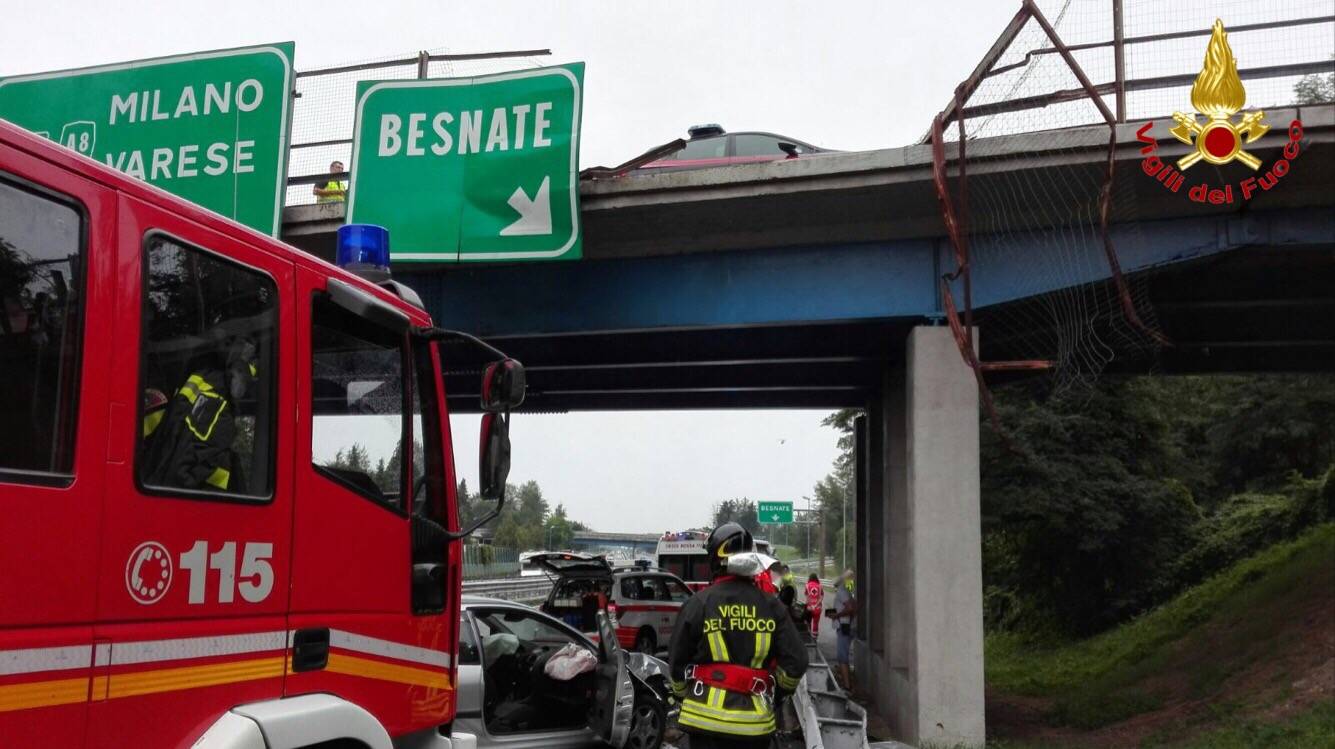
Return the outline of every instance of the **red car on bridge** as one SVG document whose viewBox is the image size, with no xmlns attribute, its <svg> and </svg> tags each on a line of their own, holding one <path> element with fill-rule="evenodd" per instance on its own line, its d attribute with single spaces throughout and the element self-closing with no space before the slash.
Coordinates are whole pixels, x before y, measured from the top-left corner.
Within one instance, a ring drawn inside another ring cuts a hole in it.
<svg viewBox="0 0 1335 749">
<path fill-rule="evenodd" d="M 682 170 L 799 158 L 832 151 L 795 139 L 767 132 L 752 131 L 728 133 L 718 124 L 709 124 L 690 127 L 685 147 L 665 157 L 639 167 L 641 169 L 664 170 Z"/>
</svg>

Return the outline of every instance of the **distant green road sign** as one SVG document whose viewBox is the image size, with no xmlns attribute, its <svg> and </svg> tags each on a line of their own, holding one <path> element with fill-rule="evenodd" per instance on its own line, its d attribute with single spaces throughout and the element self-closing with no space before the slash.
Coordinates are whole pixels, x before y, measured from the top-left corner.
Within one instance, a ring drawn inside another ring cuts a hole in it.
<svg viewBox="0 0 1335 749">
<path fill-rule="evenodd" d="M 766 524 L 791 524 L 793 520 L 793 502 L 759 502 L 757 512 L 760 522 Z"/>
<path fill-rule="evenodd" d="M 347 216 L 349 222 L 380 224 L 390 229 L 392 260 L 432 262 L 573 259 L 581 257 L 582 245 L 578 199 L 578 150 L 582 100 L 583 63 L 470 78 L 359 83 Z"/>
<path fill-rule="evenodd" d="M 0 79 L 0 116 L 97 160 L 272 236 L 281 229 L 282 200 L 285 194 L 294 45 L 287 43 L 184 55 L 96 67 Z"/>
</svg>

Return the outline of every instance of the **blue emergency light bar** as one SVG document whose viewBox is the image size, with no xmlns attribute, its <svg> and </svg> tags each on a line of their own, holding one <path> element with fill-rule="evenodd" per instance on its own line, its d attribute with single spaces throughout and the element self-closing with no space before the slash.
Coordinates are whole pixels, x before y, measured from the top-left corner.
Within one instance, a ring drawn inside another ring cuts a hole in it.
<svg viewBox="0 0 1335 749">
<path fill-rule="evenodd" d="M 390 275 L 390 246 L 388 230 L 382 226 L 367 224 L 346 224 L 338 228 L 337 233 L 335 262 L 339 267 L 376 282 L 387 280 Z"/>
</svg>

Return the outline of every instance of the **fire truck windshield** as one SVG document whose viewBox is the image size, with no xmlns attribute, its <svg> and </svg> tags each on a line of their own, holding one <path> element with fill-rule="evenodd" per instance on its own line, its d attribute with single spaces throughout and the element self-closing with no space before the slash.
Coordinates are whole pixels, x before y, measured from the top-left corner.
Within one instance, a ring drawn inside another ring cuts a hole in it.
<svg viewBox="0 0 1335 749">
<path fill-rule="evenodd" d="M 321 297 L 314 302 L 313 327 L 313 400 L 312 461 L 322 473 L 373 500 L 403 510 L 402 498 L 408 494 L 408 477 L 404 473 L 405 418 L 413 422 L 411 430 L 415 465 L 420 466 L 423 449 L 420 420 L 413 419 L 406 403 L 407 351 L 405 337 L 340 307 Z"/>
</svg>

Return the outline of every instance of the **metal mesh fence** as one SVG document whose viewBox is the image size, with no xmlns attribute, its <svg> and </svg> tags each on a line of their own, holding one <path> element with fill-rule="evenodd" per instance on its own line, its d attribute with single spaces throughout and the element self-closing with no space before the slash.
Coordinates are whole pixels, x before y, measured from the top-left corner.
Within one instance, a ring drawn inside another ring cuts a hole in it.
<svg viewBox="0 0 1335 749">
<path fill-rule="evenodd" d="M 972 316 L 987 333 L 985 348 L 1003 351 L 1015 361 L 985 363 L 970 358 L 968 341 L 961 340 L 962 353 L 981 374 L 991 370 L 1048 368 L 1058 389 L 1092 381 L 1117 357 L 1152 357 L 1162 342 L 1144 278 L 1122 278 L 1110 227 L 1117 226 L 1117 240 L 1140 244 L 1137 196 L 1089 154 L 1112 148 L 1097 141 L 1104 128 L 1073 130 L 1074 126 L 1168 118 L 1174 111 L 1191 111 L 1191 87 L 1202 66 L 1214 18 L 1223 18 L 1250 108 L 1272 108 L 1296 103 L 1295 84 L 1305 76 L 1335 72 L 1335 4 L 1328 0 L 1293 0 L 1277 4 L 1232 0 L 1193 5 L 1152 0 L 1035 0 L 1017 15 L 979 69 L 959 90 L 963 99 L 948 107 L 938 142 L 958 142 L 963 122 L 966 152 L 949 157 L 955 174 L 945 182 L 944 209 L 960 265 L 943 292 L 952 316 L 957 297 L 966 325 Z M 1010 284 L 1032 287 L 1025 303 L 997 304 L 991 284 L 1008 268 L 1027 263 L 1038 271 Z M 1041 132 L 1031 144 L 1042 148 L 1048 168 L 1022 158 L 1006 165 L 1018 142 L 989 137 Z M 1045 31 L 1033 7 L 1051 24 L 1053 35 Z M 963 335 L 959 319 L 951 318 L 958 337 Z M 1098 282 L 1112 270 L 1112 283 Z M 983 301 L 975 317 L 973 299 Z M 942 165 L 945 151 L 934 148 Z"/>
<path fill-rule="evenodd" d="M 519 576 L 520 572 L 519 552 L 515 549 L 476 544 L 468 544 L 463 547 L 464 565 L 463 580 L 477 580 Z"/>
<path fill-rule="evenodd" d="M 1124 15 L 1125 36 L 1129 38 L 1199 31 L 1202 35 L 1127 45 L 1126 77 L 1133 81 L 1196 73 L 1200 70 L 1208 37 L 1203 34 L 1217 18 L 1222 18 L 1229 31 L 1229 41 L 1246 88 L 1248 108 L 1265 108 L 1294 104 L 1294 87 L 1303 74 L 1284 74 L 1284 70 L 1325 63 L 1325 70 L 1335 69 L 1335 20 L 1335 3 L 1330 0 L 1293 0 L 1259 3 L 1246 0 L 1225 0 L 1204 4 L 1155 2 L 1128 3 Z M 1160 118 L 1189 107 L 1191 80 L 1182 85 L 1129 92 L 1128 97 L 1128 119 Z M 1294 22 L 1325 18 L 1320 22 L 1298 24 Z"/>
<path fill-rule="evenodd" d="M 533 54 L 491 59 L 421 59 L 418 52 L 346 63 L 317 71 L 298 72 L 291 135 L 292 146 L 288 172 L 287 206 L 316 203 L 311 183 L 302 179 L 327 173 L 332 162 L 336 160 L 350 167 L 357 87 L 360 81 L 370 81 L 473 76 L 541 66 L 543 62 Z M 444 48 L 425 52 L 430 56 L 446 55 Z"/>
<path fill-rule="evenodd" d="M 1123 120 L 1163 119 L 1190 106 L 1190 88 L 1201 67 L 1210 29 L 1216 17 L 1224 20 L 1246 90 L 1248 107 L 1265 109 L 1295 103 L 1295 86 L 1305 75 L 1335 72 L 1335 3 L 1330 0 L 1286 0 L 1282 2 L 1227 0 L 1198 4 L 1147 0 L 1121 1 L 1124 107 Z M 1098 109 L 1079 90 L 1057 50 L 1037 25 L 1031 23 L 1017 36 L 970 99 L 973 138 L 1099 123 Z M 1116 2 L 1112 0 L 1036 0 L 1038 5 L 1111 110 L 1116 110 L 1119 81 L 1116 64 Z"/>
</svg>

